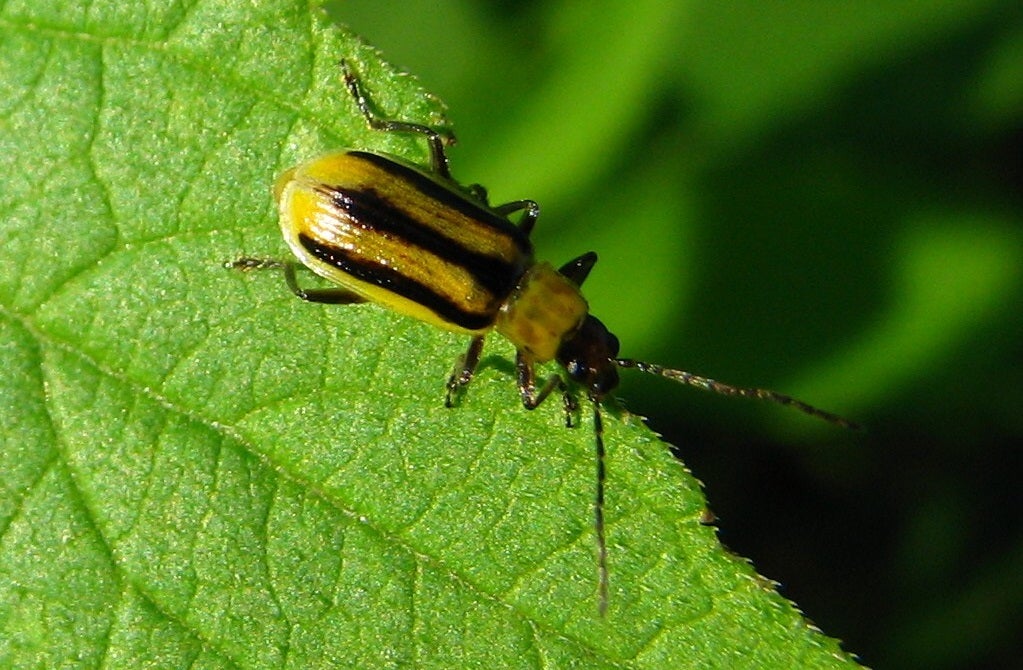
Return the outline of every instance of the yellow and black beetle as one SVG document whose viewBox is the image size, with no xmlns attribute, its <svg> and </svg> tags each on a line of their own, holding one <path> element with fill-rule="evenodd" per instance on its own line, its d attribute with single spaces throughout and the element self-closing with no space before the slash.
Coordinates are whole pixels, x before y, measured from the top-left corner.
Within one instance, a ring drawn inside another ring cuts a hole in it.
<svg viewBox="0 0 1023 670">
<path fill-rule="evenodd" d="M 455 395 L 471 381 L 480 359 L 485 336 L 495 330 L 515 344 L 518 387 L 523 406 L 533 410 L 556 389 L 562 394 L 568 426 L 576 406 L 567 383 L 557 374 L 538 386 L 533 366 L 555 359 L 571 383 L 583 387 L 594 408 L 597 478 L 594 508 L 599 570 L 599 610 L 605 612 L 608 596 L 608 566 L 603 514 L 604 502 L 605 458 L 600 402 L 619 384 L 618 368 L 632 368 L 720 394 L 753 397 L 789 406 L 843 427 L 853 423 L 773 390 L 731 386 L 702 376 L 618 356 L 619 341 L 589 310 L 580 288 L 598 258 L 590 251 L 556 269 L 548 263 L 535 261 L 529 235 L 540 213 L 537 203 L 527 199 L 491 207 L 481 186 L 463 187 L 452 180 L 444 147 L 445 137 L 429 126 L 377 118 L 372 112 L 353 71 L 341 61 L 345 85 L 371 129 L 424 135 L 429 145 L 432 162 L 430 171 L 397 157 L 359 150 L 342 150 L 324 155 L 285 172 L 274 186 L 283 236 L 299 262 L 337 287 L 304 290 L 297 283 L 294 263 L 244 257 L 229 264 L 240 269 L 283 268 L 289 288 L 303 300 L 335 304 L 372 302 L 448 330 L 472 336 L 471 343 L 447 381 L 446 405 L 451 406 Z M 522 211 L 517 224 L 507 217 Z"/>
</svg>

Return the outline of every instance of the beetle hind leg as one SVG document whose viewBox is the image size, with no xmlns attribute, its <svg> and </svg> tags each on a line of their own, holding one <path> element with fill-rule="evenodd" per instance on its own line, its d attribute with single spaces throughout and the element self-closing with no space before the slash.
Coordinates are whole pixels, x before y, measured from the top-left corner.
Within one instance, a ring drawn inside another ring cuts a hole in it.
<svg viewBox="0 0 1023 670">
<path fill-rule="evenodd" d="M 269 269 L 278 269 L 283 271 L 287 285 L 293 294 L 300 298 L 309 302 L 328 304 L 353 304 L 365 302 L 365 298 L 345 289 L 339 288 L 324 288 L 304 289 L 299 286 L 296 275 L 296 263 L 287 261 L 263 258 L 244 257 L 236 260 L 223 263 L 226 268 L 246 271 Z"/>
<path fill-rule="evenodd" d="M 309 302 L 327 304 L 354 304 L 366 302 L 365 298 L 351 291 L 338 287 L 303 289 L 298 284 L 296 274 L 296 264 L 290 262 L 282 264 L 286 282 L 290 290 L 298 297 Z"/>
</svg>

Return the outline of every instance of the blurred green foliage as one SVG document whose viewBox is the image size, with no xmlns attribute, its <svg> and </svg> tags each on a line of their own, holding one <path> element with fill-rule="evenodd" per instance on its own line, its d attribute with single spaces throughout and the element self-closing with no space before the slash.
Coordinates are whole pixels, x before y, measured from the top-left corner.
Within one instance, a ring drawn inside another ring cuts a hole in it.
<svg viewBox="0 0 1023 670">
<path fill-rule="evenodd" d="M 609 1 L 589 2 L 409 2 L 384 10 L 372 0 L 340 0 L 329 5 L 332 15 L 361 33 L 444 98 L 461 143 L 451 154 L 457 178 L 487 185 L 495 202 L 531 196 L 545 208 L 535 236 L 540 255 L 557 262 L 594 248 L 602 258 L 586 287 L 592 308 L 623 340 L 623 353 L 743 383 L 772 385 L 869 424 L 864 435 L 840 435 L 783 413 L 670 388 L 657 380 L 626 378 L 621 395 L 663 433 L 706 486 L 726 543 L 749 558 L 830 633 L 878 667 L 1004 667 L 1019 656 L 1023 608 L 1023 520 L 1016 479 L 1023 469 L 1018 446 L 1023 436 L 1021 341 L 1023 225 L 1023 6 L 1010 0 L 900 0 L 886 3 Z"/>
</svg>

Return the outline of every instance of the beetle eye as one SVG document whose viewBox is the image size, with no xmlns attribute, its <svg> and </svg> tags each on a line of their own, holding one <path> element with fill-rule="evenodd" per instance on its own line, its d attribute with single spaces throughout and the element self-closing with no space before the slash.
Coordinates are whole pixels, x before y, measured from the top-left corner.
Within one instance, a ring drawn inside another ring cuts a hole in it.
<svg viewBox="0 0 1023 670">
<path fill-rule="evenodd" d="M 562 344 L 558 350 L 557 359 L 573 381 L 587 388 L 593 400 L 599 399 L 614 389 L 619 382 L 616 359 L 619 347 L 618 339 L 608 331 L 603 323 L 591 315 L 587 315 L 577 332 Z"/>
<path fill-rule="evenodd" d="M 597 371 L 590 381 L 590 395 L 595 399 L 599 399 L 606 395 L 618 386 L 619 382 L 619 377 L 617 369 L 612 363 Z"/>
</svg>

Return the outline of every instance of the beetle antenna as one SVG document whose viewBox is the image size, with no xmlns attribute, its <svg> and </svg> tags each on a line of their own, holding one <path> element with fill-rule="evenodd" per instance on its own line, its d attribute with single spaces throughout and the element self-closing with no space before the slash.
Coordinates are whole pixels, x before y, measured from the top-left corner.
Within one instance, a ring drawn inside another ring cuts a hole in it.
<svg viewBox="0 0 1023 670">
<path fill-rule="evenodd" d="M 594 423 L 596 450 L 596 489 L 594 503 L 594 527 L 596 536 L 598 555 L 598 610 L 601 617 L 605 616 L 608 604 L 609 578 L 604 518 L 604 494 L 606 473 L 605 454 L 605 449 L 603 437 L 603 424 L 598 400 L 593 397 L 594 415 Z"/>
<path fill-rule="evenodd" d="M 766 389 L 735 386 L 685 371 L 673 369 L 632 359 L 614 359 L 614 363 L 620 368 L 633 368 L 640 371 L 664 377 L 680 383 L 723 395 L 754 398 L 792 407 L 802 412 L 847 429 L 860 430 L 860 425 L 833 413 L 820 409 L 802 401 L 781 393 Z"/>
</svg>

